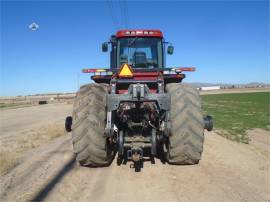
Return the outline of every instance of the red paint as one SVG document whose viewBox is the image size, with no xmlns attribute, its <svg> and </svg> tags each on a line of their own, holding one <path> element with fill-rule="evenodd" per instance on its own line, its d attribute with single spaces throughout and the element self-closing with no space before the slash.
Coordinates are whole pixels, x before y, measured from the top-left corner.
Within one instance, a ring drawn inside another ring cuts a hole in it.
<svg viewBox="0 0 270 202">
<path fill-rule="evenodd" d="M 131 79 L 139 81 L 140 80 L 155 80 L 159 77 L 160 73 L 158 72 L 134 72 L 133 74 L 133 78 Z M 119 78 L 121 78 L 120 76 Z"/>
<path fill-rule="evenodd" d="M 150 92 L 153 93 L 157 93 L 157 90 L 155 89 L 150 89 Z"/>
<path fill-rule="evenodd" d="M 133 75 L 138 77 L 143 76 L 158 76 L 159 74 L 159 72 L 134 72 Z"/>
<path fill-rule="evenodd" d="M 138 72 L 133 74 L 133 79 L 135 80 L 139 80 L 137 81 L 142 80 L 148 80 L 150 81 L 157 80 L 157 79 L 159 75 L 159 73 L 157 72 Z"/>
<path fill-rule="evenodd" d="M 134 72 L 132 78 L 132 80 L 141 81 L 143 80 L 144 81 L 150 80 L 149 81 L 157 80 L 158 77 L 160 77 L 160 73 L 158 72 Z M 123 78 L 123 77 L 118 76 L 118 79 L 130 79 L 130 77 Z"/>
<path fill-rule="evenodd" d="M 126 89 L 122 90 L 117 90 L 117 94 L 123 94 L 128 93 L 128 90 Z M 157 93 L 157 90 L 155 89 L 149 89 L 151 93 Z"/>
<path fill-rule="evenodd" d="M 128 90 L 126 89 L 124 90 L 117 90 L 118 92 L 118 94 L 123 94 L 128 93 Z"/>
<path fill-rule="evenodd" d="M 138 36 L 143 37 L 156 37 L 163 38 L 163 35 L 161 31 L 159 30 L 145 30 L 139 29 L 141 30 L 119 30 L 116 35 L 117 38 L 130 37 Z M 127 34 L 128 31 L 131 34 Z M 149 34 L 145 34 L 146 31 Z"/>
<path fill-rule="evenodd" d="M 132 79 L 138 81 L 143 80 L 145 81 L 148 80 L 150 81 L 157 80 L 157 77 L 135 77 Z"/>
</svg>

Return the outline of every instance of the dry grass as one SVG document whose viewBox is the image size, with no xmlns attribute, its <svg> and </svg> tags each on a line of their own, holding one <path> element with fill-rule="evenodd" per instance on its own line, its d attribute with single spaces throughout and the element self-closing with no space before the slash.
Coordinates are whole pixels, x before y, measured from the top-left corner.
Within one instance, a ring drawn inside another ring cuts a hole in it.
<svg viewBox="0 0 270 202">
<path fill-rule="evenodd" d="M 5 174 L 10 170 L 18 165 L 18 162 L 16 157 L 18 155 L 13 153 L 14 152 L 4 151 L 0 151 L 0 175 L 4 175 Z"/>
<path fill-rule="evenodd" d="M 18 102 L 14 103 L 0 103 L 0 108 L 11 108 L 18 107 L 31 106 L 31 103 L 29 102 Z"/>
<path fill-rule="evenodd" d="M 44 126 L 37 129 L 33 129 L 29 131 L 26 131 L 14 137 L 9 138 L 4 140 L 1 140 L 0 157 L 0 175 L 3 175 L 7 173 L 19 164 L 20 159 L 24 152 L 42 145 L 47 143 L 56 138 L 61 136 L 65 134 L 65 132 L 63 124 L 52 124 L 50 125 Z"/>
</svg>

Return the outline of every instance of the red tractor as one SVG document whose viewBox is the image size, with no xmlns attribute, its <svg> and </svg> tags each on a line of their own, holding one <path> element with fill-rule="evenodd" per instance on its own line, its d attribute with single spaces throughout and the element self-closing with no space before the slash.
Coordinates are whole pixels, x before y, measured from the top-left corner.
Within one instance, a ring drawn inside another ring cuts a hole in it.
<svg viewBox="0 0 270 202">
<path fill-rule="evenodd" d="M 197 164 L 201 158 L 204 139 L 204 129 L 212 130 L 213 124 L 210 116 L 203 118 L 201 111 L 201 100 L 197 89 L 189 85 L 181 83 L 185 76 L 184 71 L 194 71 L 196 68 L 165 68 L 165 47 L 168 54 L 173 54 L 173 46 L 164 41 L 162 32 L 158 30 L 121 30 L 111 36 L 110 41 L 102 44 L 102 50 L 106 52 L 110 43 L 110 69 L 84 69 L 83 73 L 92 73 L 91 79 L 96 82 L 81 86 L 76 95 L 72 117 L 66 118 L 66 127 L 68 131 L 72 131 L 72 141 L 76 159 L 81 165 L 95 167 L 110 165 L 116 153 L 118 153 L 117 161 L 118 165 L 123 164 L 130 160 L 134 162 L 135 171 L 140 171 L 144 159 L 149 159 L 153 164 L 156 157 L 170 164 Z"/>
</svg>

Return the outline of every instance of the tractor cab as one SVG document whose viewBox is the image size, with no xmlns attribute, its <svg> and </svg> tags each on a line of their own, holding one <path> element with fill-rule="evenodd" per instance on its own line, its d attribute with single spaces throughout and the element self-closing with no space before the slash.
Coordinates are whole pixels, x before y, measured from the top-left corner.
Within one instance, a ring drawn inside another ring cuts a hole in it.
<svg viewBox="0 0 270 202">
<path fill-rule="evenodd" d="M 111 58 L 111 69 L 120 68 L 123 64 L 127 64 L 136 69 L 141 68 L 151 69 L 155 68 L 162 69 L 165 65 L 165 60 L 164 53 L 165 45 L 168 44 L 164 41 L 162 32 L 158 30 L 119 30 L 116 35 L 112 35 L 109 42 L 103 43 L 102 48 L 104 52 L 108 51 L 108 44 L 111 43 L 111 50 L 110 54 Z M 168 53 L 171 54 L 173 53 L 173 46 L 168 46 Z"/>
<path fill-rule="evenodd" d="M 123 66 L 128 65 L 134 74 L 131 80 L 141 80 L 142 77 L 149 82 L 141 82 L 151 85 L 149 81 L 152 80 L 156 85 L 158 79 L 162 79 L 165 85 L 168 83 L 179 83 L 185 78 L 185 74 L 182 74 L 183 71 L 193 71 L 196 69 L 192 67 L 170 68 L 166 68 L 165 59 L 165 49 L 168 55 L 173 55 L 174 47 L 169 42 L 165 42 L 162 32 L 158 30 L 120 30 L 114 35 L 112 35 L 109 41 L 102 44 L 102 51 L 107 53 L 110 44 L 110 69 L 83 69 L 83 73 L 91 73 L 95 74 L 90 78 L 97 83 L 105 83 L 110 84 L 112 78 L 118 77 L 120 71 Z M 125 78 L 125 84 L 130 83 Z M 124 89 L 126 86 L 121 85 Z"/>
</svg>

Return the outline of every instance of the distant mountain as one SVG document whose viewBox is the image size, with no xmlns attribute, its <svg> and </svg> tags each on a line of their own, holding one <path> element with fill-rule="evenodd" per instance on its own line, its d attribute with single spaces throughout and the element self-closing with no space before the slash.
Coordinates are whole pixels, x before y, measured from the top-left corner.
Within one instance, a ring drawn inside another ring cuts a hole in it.
<svg viewBox="0 0 270 202">
<path fill-rule="evenodd" d="M 191 82 L 187 84 L 190 84 L 196 87 L 197 88 L 209 86 L 220 86 L 224 88 L 232 88 L 230 87 L 239 88 L 246 88 L 250 87 L 248 88 L 257 87 L 270 87 L 270 84 L 259 82 L 253 82 L 245 84 L 236 84 L 224 83 L 226 84 L 222 83 L 209 83 L 193 82 Z"/>
<path fill-rule="evenodd" d="M 190 84 L 197 88 L 209 86 L 215 86 L 219 84 L 207 83 L 193 82 L 187 84 Z"/>
<path fill-rule="evenodd" d="M 258 85 L 265 86 L 270 86 L 270 84 L 268 84 L 260 82 L 252 82 L 244 85 L 251 86 L 260 86 Z"/>
</svg>

